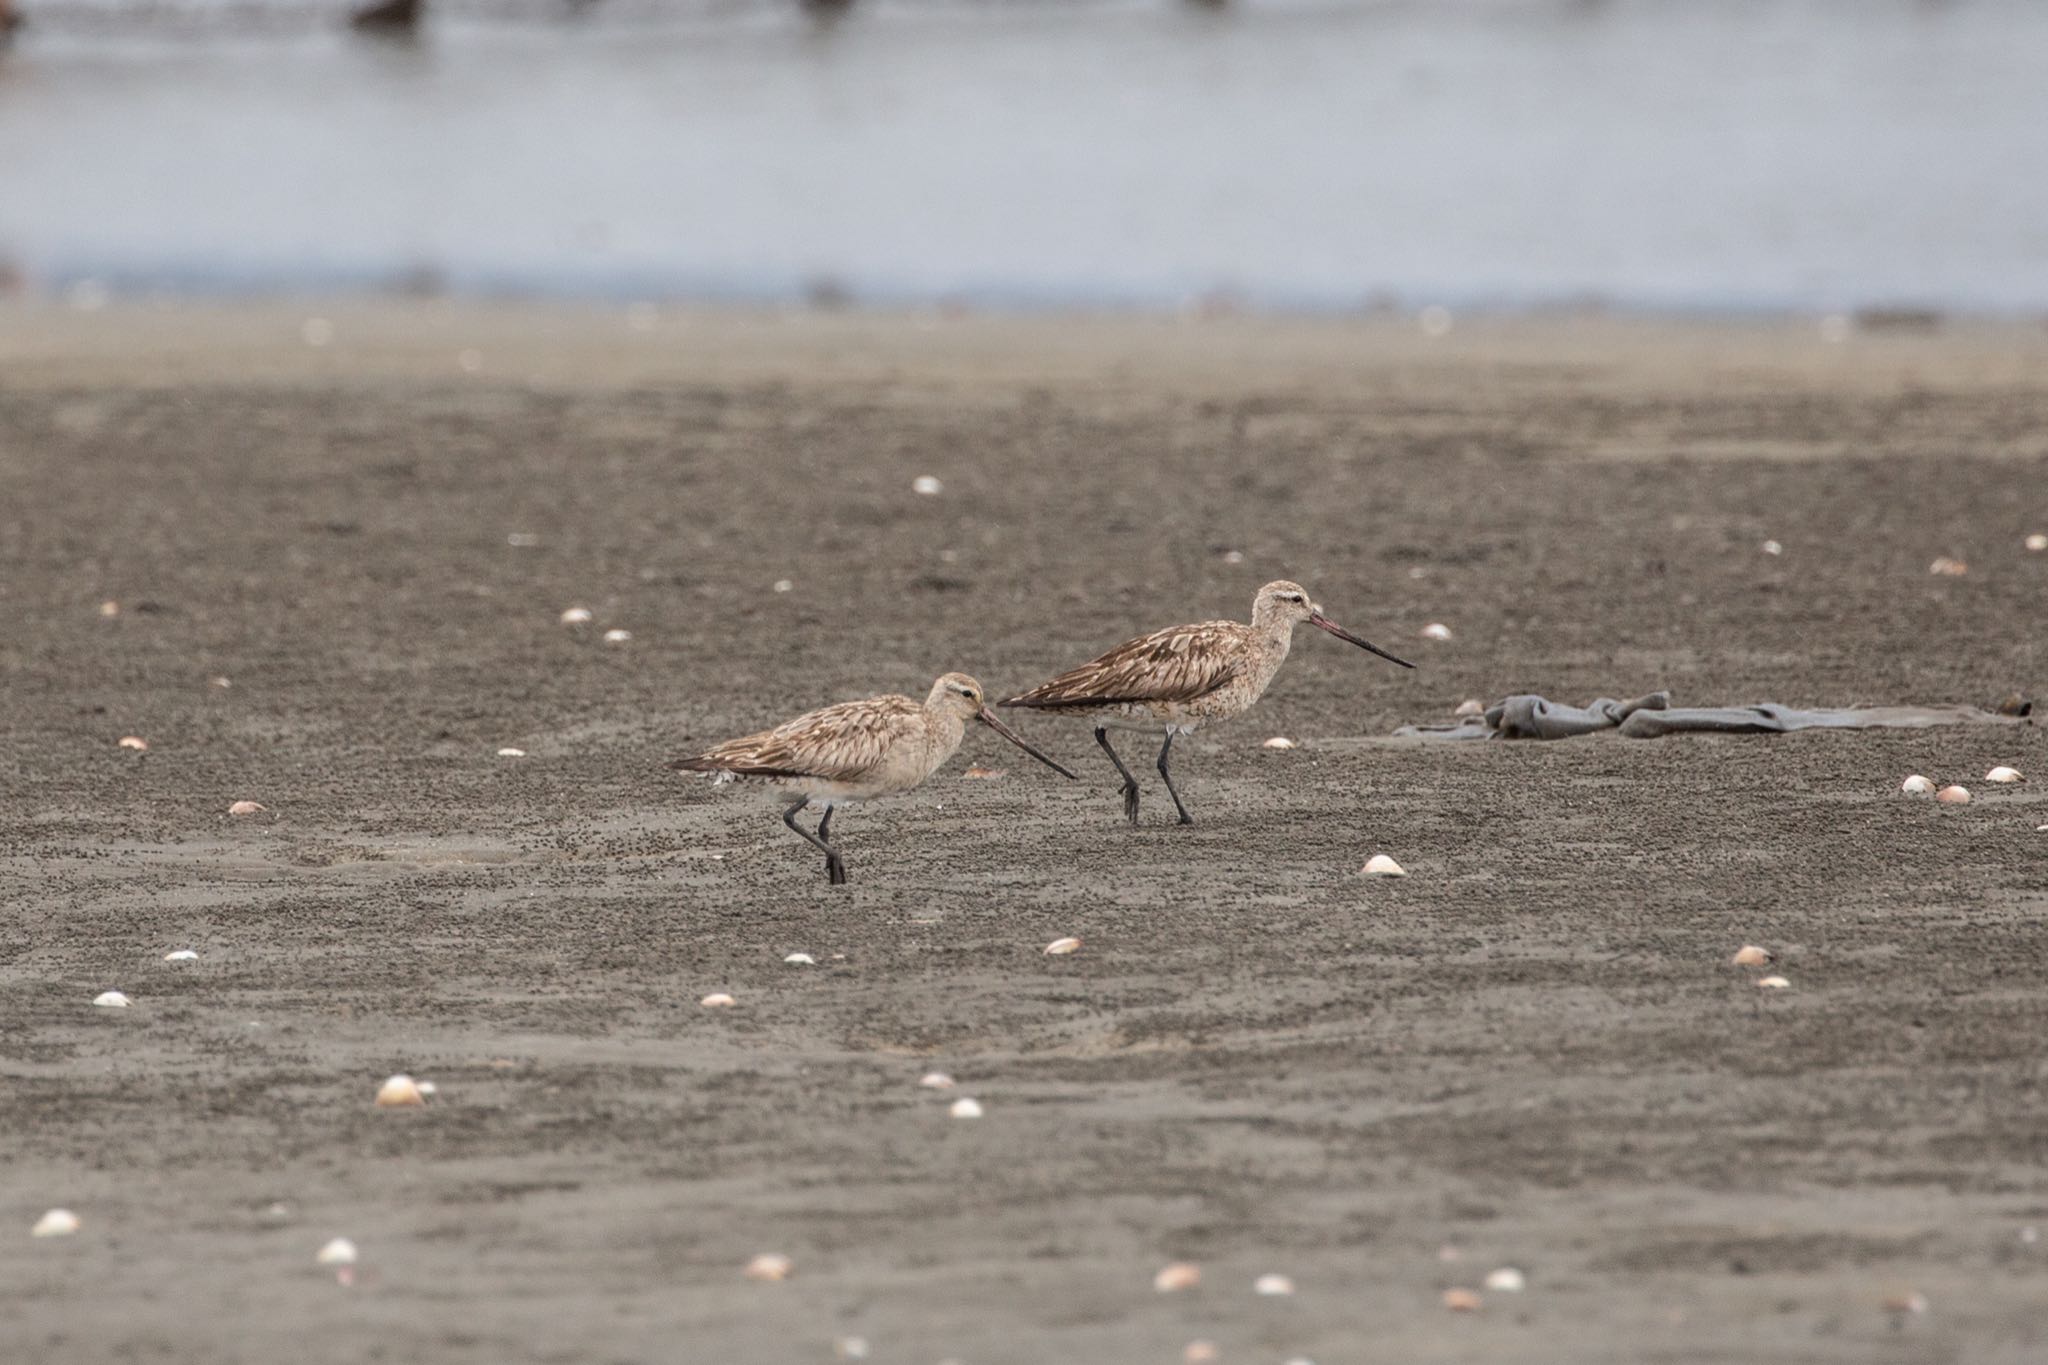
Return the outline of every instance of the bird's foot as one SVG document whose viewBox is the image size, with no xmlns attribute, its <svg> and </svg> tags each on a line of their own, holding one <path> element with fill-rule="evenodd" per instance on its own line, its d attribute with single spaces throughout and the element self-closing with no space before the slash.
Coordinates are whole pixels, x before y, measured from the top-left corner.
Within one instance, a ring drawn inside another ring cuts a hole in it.
<svg viewBox="0 0 2048 1365">
<path fill-rule="evenodd" d="M 1138 816 L 1140 799 L 1140 790 L 1134 782 L 1125 784 L 1123 789 L 1124 811 L 1128 822 L 1135 828 L 1139 822 Z"/>
<path fill-rule="evenodd" d="M 835 854 L 828 857 L 827 866 L 829 885 L 842 885 L 847 883 L 848 877 L 842 859 Z"/>
</svg>

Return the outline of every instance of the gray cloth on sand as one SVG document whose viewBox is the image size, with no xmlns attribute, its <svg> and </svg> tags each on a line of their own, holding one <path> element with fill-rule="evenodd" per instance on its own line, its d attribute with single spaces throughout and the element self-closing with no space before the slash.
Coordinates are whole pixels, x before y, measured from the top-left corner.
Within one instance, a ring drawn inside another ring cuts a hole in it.
<svg viewBox="0 0 2048 1365">
<path fill-rule="evenodd" d="M 2020 718 L 1962 705 L 1803 710 L 1772 703 L 1730 707 L 1674 708 L 1668 693 L 1660 691 L 1626 701 L 1601 697 L 1582 707 L 1565 706 L 1536 695 L 1515 695 L 1489 706 L 1483 715 L 1451 724 L 1400 727 L 1395 736 L 1434 739 L 1560 739 L 1612 729 L 1629 738 L 1653 738 L 1680 732 L 1769 734 L 1811 729 L 1923 728 L 1962 723 L 2025 724 Z"/>
</svg>

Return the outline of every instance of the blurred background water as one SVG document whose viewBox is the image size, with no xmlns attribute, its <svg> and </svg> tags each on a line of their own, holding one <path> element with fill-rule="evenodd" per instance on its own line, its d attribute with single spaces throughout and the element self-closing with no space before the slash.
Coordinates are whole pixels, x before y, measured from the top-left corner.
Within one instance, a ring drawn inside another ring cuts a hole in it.
<svg viewBox="0 0 2048 1365">
<path fill-rule="evenodd" d="M 2048 313 L 2048 5 L 2036 0 L 1014 0 L 859 0 L 828 18 L 793 1 L 440 4 L 410 38 L 352 34 L 340 5 L 23 0 L 27 23 L 0 62 L 0 270 L 20 288 L 246 292 L 350 289 L 1025 307 L 1223 304 L 1290 309 L 1597 306 L 1656 311 L 1834 310 L 1904 305 L 1992 313 Z"/>
</svg>

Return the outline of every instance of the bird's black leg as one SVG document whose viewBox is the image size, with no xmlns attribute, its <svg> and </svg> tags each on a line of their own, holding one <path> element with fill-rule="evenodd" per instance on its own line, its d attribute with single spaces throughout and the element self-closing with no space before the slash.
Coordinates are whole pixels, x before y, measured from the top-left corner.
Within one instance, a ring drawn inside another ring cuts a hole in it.
<svg viewBox="0 0 2048 1365">
<path fill-rule="evenodd" d="M 1095 732 L 1096 741 L 1109 757 L 1123 779 L 1123 793 L 1126 818 L 1134 827 L 1138 824 L 1139 788 L 1134 778 L 1125 766 L 1109 741 L 1106 727 L 1096 727 Z"/>
<path fill-rule="evenodd" d="M 1157 768 L 1178 811 L 1180 825 L 1189 825 L 1194 823 L 1191 816 L 1183 804 L 1173 783 L 1169 769 L 1169 756 L 1172 740 L 1174 736 L 1172 731 L 1168 731 L 1158 757 Z"/>
<path fill-rule="evenodd" d="M 840 854 L 826 839 L 832 814 L 830 807 L 820 822 L 818 833 L 814 835 L 797 824 L 794 817 L 808 805 L 808 798 L 799 800 L 786 809 L 782 820 L 791 830 L 827 854 L 828 882 L 835 885 L 847 882 L 847 876 Z"/>
</svg>

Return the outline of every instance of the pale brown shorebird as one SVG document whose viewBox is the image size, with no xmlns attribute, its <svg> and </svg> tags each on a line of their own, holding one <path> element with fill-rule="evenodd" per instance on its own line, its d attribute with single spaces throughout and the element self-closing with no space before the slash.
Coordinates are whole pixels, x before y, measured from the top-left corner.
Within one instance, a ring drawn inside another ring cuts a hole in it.
<svg viewBox="0 0 2048 1365">
<path fill-rule="evenodd" d="M 955 672 L 939 677 L 922 703 L 902 695 L 886 695 L 832 705 L 798 717 L 772 729 L 725 742 L 700 755 L 675 761 L 672 768 L 714 773 L 717 784 L 742 780 L 797 798 L 782 811 L 785 825 L 826 854 L 828 882 L 837 885 L 848 881 L 843 858 L 830 841 L 830 825 L 837 806 L 901 794 L 916 788 L 951 758 L 962 742 L 967 721 L 976 719 L 1070 780 L 1077 776 L 1030 745 L 985 708 L 983 687 L 974 678 Z M 823 808 L 816 834 L 796 824 L 796 816 L 808 807 Z"/>
<path fill-rule="evenodd" d="M 1323 615 L 1300 584 L 1282 580 L 1266 584 L 1255 596 L 1251 623 L 1216 621 L 1170 627 L 1125 642 L 1094 659 L 1000 705 L 1092 719 L 1096 740 L 1122 776 L 1125 815 L 1134 826 L 1138 823 L 1139 787 L 1108 739 L 1108 729 L 1120 729 L 1165 735 L 1156 765 L 1184 825 L 1194 823 L 1174 786 L 1168 765 L 1172 740 L 1204 724 L 1236 717 L 1258 701 L 1289 654 L 1294 627 L 1304 621 L 1405 668 L 1414 666 L 1346 630 Z"/>
</svg>

